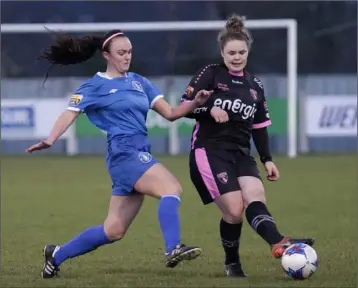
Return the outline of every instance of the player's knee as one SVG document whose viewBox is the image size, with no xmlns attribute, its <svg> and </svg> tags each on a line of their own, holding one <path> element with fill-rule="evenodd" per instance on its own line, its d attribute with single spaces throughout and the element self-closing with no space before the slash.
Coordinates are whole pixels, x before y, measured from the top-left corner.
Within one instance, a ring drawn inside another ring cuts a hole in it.
<svg viewBox="0 0 358 288">
<path fill-rule="evenodd" d="M 263 188 L 251 188 L 242 195 L 244 195 L 244 199 L 245 207 L 247 207 L 250 203 L 258 201 L 266 204 L 266 200 L 265 191 Z"/>
<path fill-rule="evenodd" d="M 173 186 L 172 188 L 173 192 L 174 195 L 179 196 L 181 195 L 182 191 L 182 187 L 179 182 L 176 182 Z"/>
<path fill-rule="evenodd" d="M 172 195 L 180 197 L 180 196 L 182 192 L 182 187 L 178 181 L 174 181 L 170 183 L 167 183 L 167 185 L 165 185 L 165 188 L 162 188 L 160 194 L 161 194 L 160 196 L 168 195 Z"/>
<path fill-rule="evenodd" d="M 233 191 L 230 193 L 226 193 L 217 198 L 216 197 L 214 201 L 223 214 L 223 218 L 225 222 L 233 224 L 240 223 L 242 220 L 244 213 L 244 205 L 242 195 L 240 191 L 239 190 L 237 191 Z"/>
<path fill-rule="evenodd" d="M 242 221 L 244 213 L 244 209 L 241 208 L 234 205 L 230 205 L 225 211 L 223 214 L 223 218 L 225 222 L 233 224 L 239 223 Z"/>
<path fill-rule="evenodd" d="M 127 228 L 122 225 L 121 221 L 107 218 L 104 224 L 104 230 L 109 240 L 113 241 L 117 241 L 123 238 L 125 235 L 127 231 Z"/>
</svg>

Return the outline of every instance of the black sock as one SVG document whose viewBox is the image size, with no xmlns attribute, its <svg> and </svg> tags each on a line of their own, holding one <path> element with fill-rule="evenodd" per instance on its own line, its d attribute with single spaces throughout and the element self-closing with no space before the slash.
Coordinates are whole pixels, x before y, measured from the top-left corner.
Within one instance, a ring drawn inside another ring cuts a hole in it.
<svg viewBox="0 0 358 288">
<path fill-rule="evenodd" d="M 279 232 L 273 218 L 269 212 L 266 206 L 263 202 L 256 201 L 249 204 L 249 205 L 246 209 L 246 217 L 248 222 L 253 229 L 270 245 L 275 244 L 279 242 L 284 238 Z"/>
<path fill-rule="evenodd" d="M 239 245 L 242 227 L 242 220 L 240 223 L 236 224 L 232 224 L 228 223 L 222 219 L 221 218 L 220 224 L 220 228 L 221 242 L 225 252 L 226 257 L 225 264 L 226 265 L 234 263 L 240 263 L 239 254 Z"/>
</svg>

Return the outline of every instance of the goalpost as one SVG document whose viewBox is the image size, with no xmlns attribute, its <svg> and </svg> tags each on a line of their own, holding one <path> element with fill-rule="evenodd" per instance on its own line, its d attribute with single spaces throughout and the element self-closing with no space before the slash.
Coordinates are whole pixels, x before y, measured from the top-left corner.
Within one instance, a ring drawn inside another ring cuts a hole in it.
<svg viewBox="0 0 358 288">
<path fill-rule="evenodd" d="M 147 31 L 181 31 L 220 30 L 225 25 L 226 21 L 171 21 L 169 22 L 140 22 L 106 23 L 62 23 L 56 24 L 52 23 L 6 24 L 1 24 L 1 33 L 43 33 L 48 31 L 44 27 L 54 30 L 61 30 L 65 32 L 101 32 L 119 28 L 124 31 L 138 31 L 142 32 Z M 287 88 L 287 124 L 287 157 L 292 158 L 297 157 L 297 21 L 294 19 L 262 19 L 258 20 L 245 20 L 245 25 L 250 29 L 287 29 Z M 179 141 L 177 128 L 174 121 L 170 127 L 169 137 L 170 145 L 170 154 L 175 155 L 179 153 Z M 76 135 L 74 130 L 68 135 L 68 152 L 73 155 L 77 153 Z"/>
</svg>

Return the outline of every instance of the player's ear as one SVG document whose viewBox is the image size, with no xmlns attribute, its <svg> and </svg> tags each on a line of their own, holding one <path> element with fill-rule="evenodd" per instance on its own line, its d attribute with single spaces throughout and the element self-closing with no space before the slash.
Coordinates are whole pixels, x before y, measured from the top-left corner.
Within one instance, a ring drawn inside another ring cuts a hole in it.
<svg viewBox="0 0 358 288">
<path fill-rule="evenodd" d="M 224 53 L 222 48 L 221 50 L 221 55 L 223 59 L 224 57 Z"/>
<path fill-rule="evenodd" d="M 109 52 L 105 51 L 102 52 L 103 57 L 107 60 L 109 60 L 110 54 L 109 56 Z"/>
</svg>

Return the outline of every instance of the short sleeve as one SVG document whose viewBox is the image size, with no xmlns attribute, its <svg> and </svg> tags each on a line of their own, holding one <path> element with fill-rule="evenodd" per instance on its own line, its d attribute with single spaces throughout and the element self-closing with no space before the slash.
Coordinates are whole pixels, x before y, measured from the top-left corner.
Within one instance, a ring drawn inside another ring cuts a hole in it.
<svg viewBox="0 0 358 288">
<path fill-rule="evenodd" d="M 94 93 L 95 89 L 91 83 L 85 82 L 87 83 L 82 84 L 75 92 L 75 93 L 71 95 L 68 105 L 68 110 L 75 111 L 83 113 L 85 113 L 95 105 L 95 100 Z"/>
<path fill-rule="evenodd" d="M 164 97 L 160 90 L 150 81 L 147 78 L 143 77 L 142 78 L 143 88 L 148 98 L 150 104 L 150 108 L 152 108 L 157 100 Z"/>
<path fill-rule="evenodd" d="M 201 90 L 210 90 L 212 89 L 214 74 L 214 67 L 219 66 L 216 64 L 211 64 L 205 66 L 198 70 L 194 76 L 191 79 L 185 91 L 184 95 L 182 95 L 181 102 L 189 101 L 193 99 L 197 92 Z"/>
<path fill-rule="evenodd" d="M 264 93 L 264 88 L 262 82 L 258 78 L 254 77 L 255 87 L 259 96 L 259 101 L 257 104 L 257 110 L 255 114 L 253 125 L 253 129 L 258 129 L 270 126 L 272 123 L 270 118 L 269 111 L 266 99 Z"/>
</svg>

